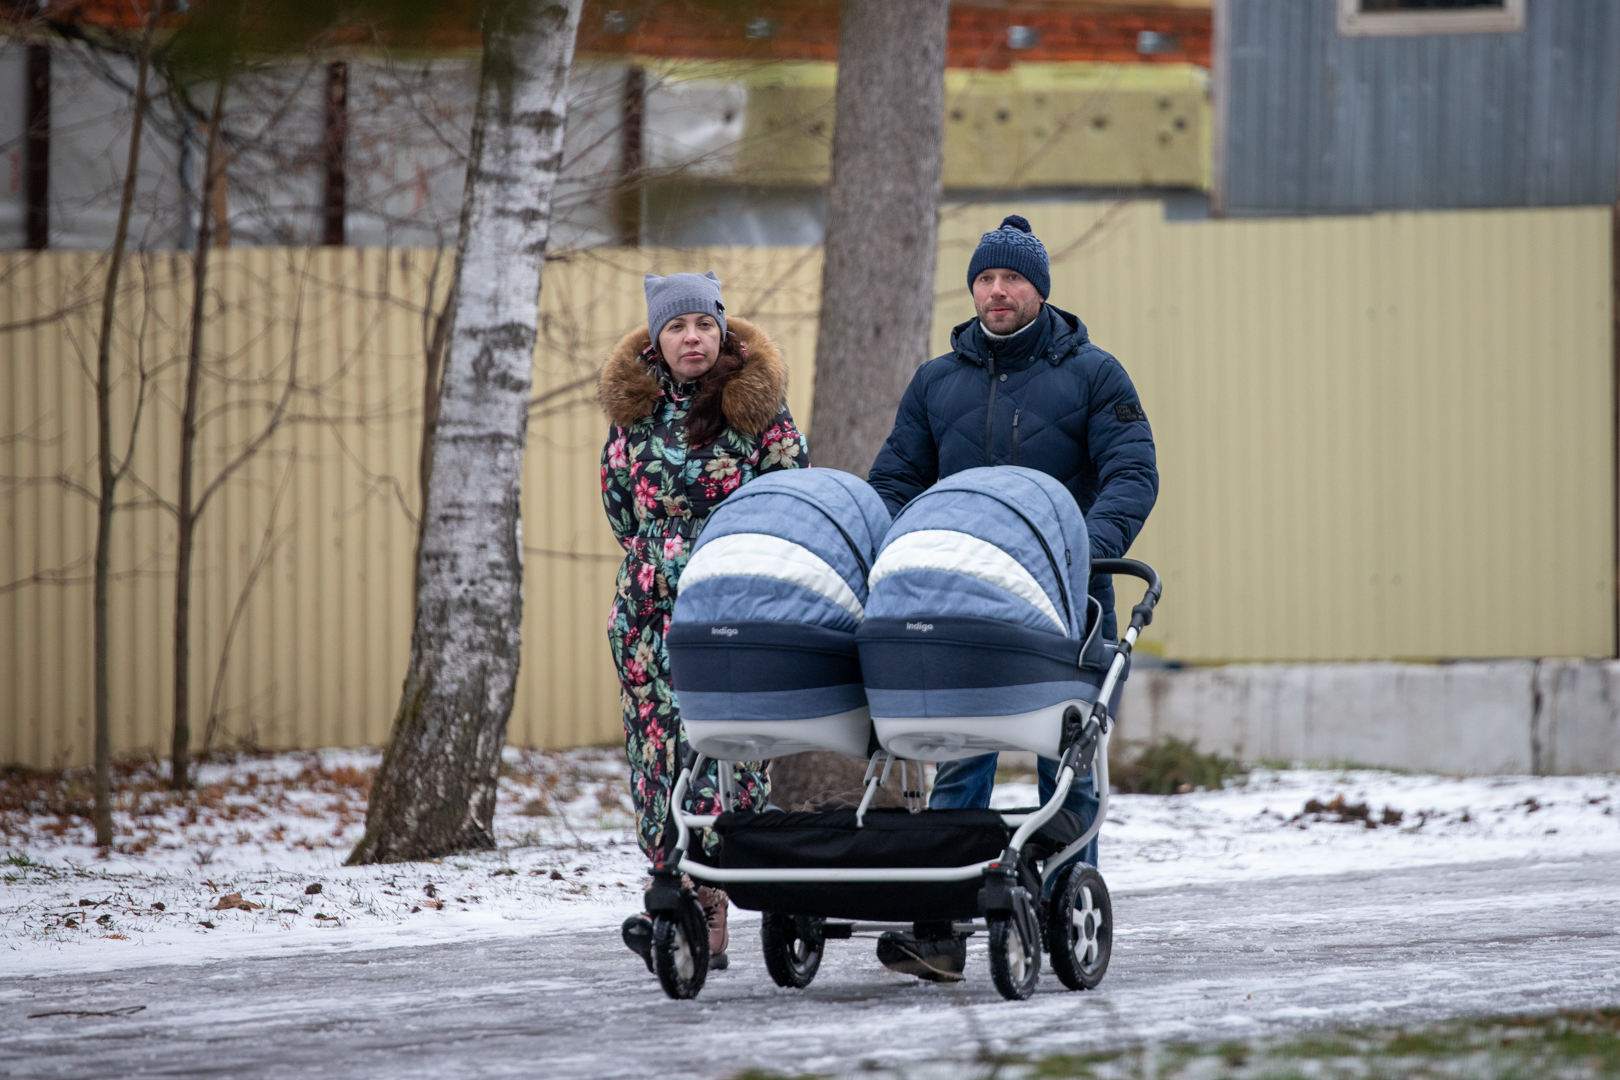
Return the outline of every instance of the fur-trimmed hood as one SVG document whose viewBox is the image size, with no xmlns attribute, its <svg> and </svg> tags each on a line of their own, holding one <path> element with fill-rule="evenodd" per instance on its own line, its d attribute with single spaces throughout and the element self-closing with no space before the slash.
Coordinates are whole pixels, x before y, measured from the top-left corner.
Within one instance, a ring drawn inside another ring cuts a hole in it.
<svg viewBox="0 0 1620 1080">
<path fill-rule="evenodd" d="M 739 316 L 728 317 L 728 330 L 738 338 L 747 362 L 726 383 L 721 394 L 721 409 L 728 425 L 751 436 L 759 436 L 770 426 L 784 402 L 788 381 L 787 368 L 779 346 L 760 328 Z M 599 375 L 598 397 L 603 411 L 612 423 L 626 428 L 651 414 L 664 390 L 657 374 L 642 358 L 652 341 L 645 325 L 625 335 L 612 350 Z"/>
</svg>

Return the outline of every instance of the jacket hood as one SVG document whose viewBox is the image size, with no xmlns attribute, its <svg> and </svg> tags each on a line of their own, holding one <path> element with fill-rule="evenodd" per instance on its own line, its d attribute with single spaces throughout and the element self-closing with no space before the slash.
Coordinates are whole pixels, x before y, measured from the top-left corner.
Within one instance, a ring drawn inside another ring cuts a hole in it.
<svg viewBox="0 0 1620 1080">
<path fill-rule="evenodd" d="M 721 396 L 721 409 L 729 426 L 755 437 L 767 430 L 784 402 L 788 383 L 787 367 L 779 346 L 760 328 L 739 316 L 728 317 L 728 330 L 738 338 L 748 362 L 726 383 Z M 612 423 L 625 428 L 650 415 L 665 390 L 661 365 L 650 365 L 641 358 L 651 345 L 650 331 L 644 326 L 629 332 L 619 341 L 604 364 L 599 377 L 598 398 L 604 413 Z"/>
<path fill-rule="evenodd" d="M 1047 317 L 1052 323 L 1050 349 L 1047 359 L 1055 366 L 1090 341 L 1087 328 L 1078 317 L 1048 302 L 1042 306 L 1042 312 L 1037 318 Z M 982 335 L 968 332 L 979 322 L 976 317 L 954 327 L 951 336 L 951 347 L 956 354 L 969 362 L 983 366 L 987 365 L 988 358 L 981 349 Z"/>
</svg>

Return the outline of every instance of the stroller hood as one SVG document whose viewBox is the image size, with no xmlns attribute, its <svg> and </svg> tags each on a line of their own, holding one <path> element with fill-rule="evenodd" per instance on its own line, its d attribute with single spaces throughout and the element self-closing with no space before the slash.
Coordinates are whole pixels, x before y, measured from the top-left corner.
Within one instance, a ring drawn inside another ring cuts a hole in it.
<svg viewBox="0 0 1620 1080">
<path fill-rule="evenodd" d="M 680 580 L 673 622 L 689 623 L 743 620 L 809 624 L 852 633 L 864 619 L 868 596 L 867 578 L 890 519 L 882 500 L 866 482 L 850 474 L 825 468 L 778 471 L 745 484 L 717 507 L 704 528 Z"/>
<path fill-rule="evenodd" d="M 989 618 L 1081 641 L 1086 630 L 1089 542 L 1083 515 L 1068 490 L 1051 476 L 1023 467 L 1003 467 L 966 469 L 939 482 L 908 504 L 892 524 L 871 572 L 868 612 L 871 617 L 902 618 L 957 615 Z"/>
<path fill-rule="evenodd" d="M 725 760 L 758 760 L 811 750 L 829 750 L 864 757 L 872 744 L 873 733 L 859 662 L 856 631 L 863 624 L 868 596 L 866 577 L 889 518 L 882 500 L 864 481 L 845 473 L 819 468 L 778 472 L 752 481 L 729 496 L 711 515 L 683 573 L 667 638 L 673 684 L 687 738 L 699 752 Z"/>
</svg>

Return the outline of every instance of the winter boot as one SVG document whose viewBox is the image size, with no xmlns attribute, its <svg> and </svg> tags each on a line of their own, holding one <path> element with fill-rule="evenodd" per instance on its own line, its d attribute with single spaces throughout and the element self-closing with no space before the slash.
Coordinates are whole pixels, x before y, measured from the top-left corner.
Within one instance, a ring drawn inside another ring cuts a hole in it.
<svg viewBox="0 0 1620 1080">
<path fill-rule="evenodd" d="M 935 982 L 963 982 L 966 959 L 966 935 L 953 933 L 948 927 L 940 927 L 937 933 L 915 933 L 887 931 L 880 935 L 877 946 L 877 958 L 887 969 Z M 913 929 L 935 929 L 917 927 Z"/>
<path fill-rule="evenodd" d="M 653 930 L 651 919 L 645 914 L 638 913 L 627 918 L 621 926 L 621 935 L 626 946 L 641 956 L 650 972 L 654 971 L 654 964 L 652 956 Z"/>
<path fill-rule="evenodd" d="M 729 966 L 729 958 L 726 952 L 729 941 L 727 925 L 728 897 L 722 889 L 706 886 L 696 889 L 697 898 L 703 910 L 709 930 L 709 970 L 726 970 Z"/>
</svg>

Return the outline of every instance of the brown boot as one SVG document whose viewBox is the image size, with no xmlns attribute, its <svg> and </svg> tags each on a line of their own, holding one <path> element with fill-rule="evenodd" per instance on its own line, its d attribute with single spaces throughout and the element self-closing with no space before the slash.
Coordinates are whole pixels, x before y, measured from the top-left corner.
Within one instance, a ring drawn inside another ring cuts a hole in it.
<svg viewBox="0 0 1620 1080">
<path fill-rule="evenodd" d="M 705 886 L 696 889 L 696 896 L 703 910 L 709 930 L 710 970 L 724 970 L 730 965 L 726 952 L 729 942 L 729 935 L 727 927 L 728 898 L 723 889 Z"/>
</svg>

